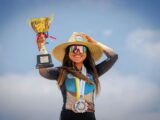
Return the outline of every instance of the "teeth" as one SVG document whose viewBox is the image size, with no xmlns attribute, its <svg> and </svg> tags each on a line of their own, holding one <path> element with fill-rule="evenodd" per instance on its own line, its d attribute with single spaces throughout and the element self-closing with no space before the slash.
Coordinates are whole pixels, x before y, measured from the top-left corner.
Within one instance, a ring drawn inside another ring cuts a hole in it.
<svg viewBox="0 0 160 120">
<path fill-rule="evenodd" d="M 77 55 L 76 55 L 73 57 L 82 57 Z"/>
</svg>

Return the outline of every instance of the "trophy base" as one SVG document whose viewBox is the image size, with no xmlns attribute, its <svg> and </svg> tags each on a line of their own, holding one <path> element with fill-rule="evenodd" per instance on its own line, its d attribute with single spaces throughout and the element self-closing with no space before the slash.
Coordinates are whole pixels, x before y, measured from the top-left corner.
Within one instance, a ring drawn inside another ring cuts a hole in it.
<svg viewBox="0 0 160 120">
<path fill-rule="evenodd" d="M 53 67 L 54 66 L 52 62 L 51 55 L 49 54 L 43 54 L 41 55 L 37 55 L 37 63 L 36 67 L 37 69 L 42 68 Z"/>
</svg>

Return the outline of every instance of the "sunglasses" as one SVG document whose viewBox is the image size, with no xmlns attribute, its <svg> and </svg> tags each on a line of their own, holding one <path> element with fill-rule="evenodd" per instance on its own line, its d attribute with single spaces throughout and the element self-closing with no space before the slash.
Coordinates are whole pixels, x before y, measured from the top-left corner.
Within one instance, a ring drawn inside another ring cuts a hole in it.
<svg viewBox="0 0 160 120">
<path fill-rule="evenodd" d="M 79 45 L 73 45 L 69 47 L 69 52 L 75 53 L 79 53 L 77 52 L 82 53 L 86 53 L 87 49 L 85 46 Z"/>
</svg>

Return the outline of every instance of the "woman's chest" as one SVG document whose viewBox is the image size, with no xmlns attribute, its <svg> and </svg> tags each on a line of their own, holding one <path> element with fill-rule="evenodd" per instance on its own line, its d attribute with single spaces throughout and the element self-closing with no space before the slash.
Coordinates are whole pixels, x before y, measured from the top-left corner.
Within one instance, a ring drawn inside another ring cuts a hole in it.
<svg viewBox="0 0 160 120">
<path fill-rule="evenodd" d="M 74 93 L 76 93 L 76 82 L 75 78 L 72 74 L 68 74 L 66 77 L 65 82 L 65 87 L 67 91 Z M 84 89 L 84 93 L 85 95 L 90 93 L 94 91 L 95 89 L 95 85 L 91 85 L 86 82 L 85 81 Z M 88 79 L 92 81 L 93 82 L 94 82 L 94 78 L 93 75 L 92 75 L 88 73 L 86 74 L 88 75 L 86 75 Z"/>
</svg>

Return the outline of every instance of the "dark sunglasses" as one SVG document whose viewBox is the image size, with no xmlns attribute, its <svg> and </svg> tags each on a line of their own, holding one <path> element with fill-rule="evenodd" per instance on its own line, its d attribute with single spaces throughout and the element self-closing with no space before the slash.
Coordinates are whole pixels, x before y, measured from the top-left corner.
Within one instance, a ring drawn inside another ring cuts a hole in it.
<svg viewBox="0 0 160 120">
<path fill-rule="evenodd" d="M 75 53 L 79 53 L 77 52 L 82 53 L 86 53 L 87 52 L 87 48 L 85 46 L 79 45 L 73 45 L 69 47 L 69 52 Z"/>
</svg>

